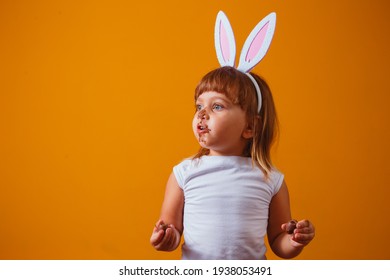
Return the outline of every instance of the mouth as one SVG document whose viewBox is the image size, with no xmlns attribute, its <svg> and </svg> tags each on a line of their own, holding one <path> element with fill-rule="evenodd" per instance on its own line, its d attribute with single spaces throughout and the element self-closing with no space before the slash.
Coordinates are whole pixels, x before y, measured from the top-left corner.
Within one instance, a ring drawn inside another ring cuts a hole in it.
<svg viewBox="0 0 390 280">
<path fill-rule="evenodd" d="M 210 130 L 207 125 L 199 124 L 198 123 L 197 130 L 198 134 L 201 134 L 199 135 L 204 134 L 210 132 Z"/>
</svg>

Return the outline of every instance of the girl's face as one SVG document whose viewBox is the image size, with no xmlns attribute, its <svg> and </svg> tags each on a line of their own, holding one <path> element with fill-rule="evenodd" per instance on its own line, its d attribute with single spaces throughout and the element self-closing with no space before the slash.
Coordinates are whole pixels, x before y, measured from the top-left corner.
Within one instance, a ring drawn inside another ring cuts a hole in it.
<svg viewBox="0 0 390 280">
<path fill-rule="evenodd" d="M 193 121 L 193 131 L 201 146 L 210 150 L 209 155 L 231 155 L 242 156 L 247 142 L 252 136 L 252 131 L 247 122 L 245 111 L 238 105 L 234 104 L 223 94 L 212 91 L 201 93 L 196 102 L 196 112 Z"/>
</svg>

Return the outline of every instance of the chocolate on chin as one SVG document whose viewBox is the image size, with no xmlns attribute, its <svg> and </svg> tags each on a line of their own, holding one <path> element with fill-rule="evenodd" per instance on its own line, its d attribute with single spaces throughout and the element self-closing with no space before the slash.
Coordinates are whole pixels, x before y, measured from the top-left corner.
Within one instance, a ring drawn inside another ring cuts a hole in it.
<svg viewBox="0 0 390 280">
<path fill-rule="evenodd" d="M 288 234 L 292 234 L 294 231 L 296 227 L 297 221 L 298 220 L 291 220 L 287 223 L 286 227 L 286 231 Z"/>
</svg>

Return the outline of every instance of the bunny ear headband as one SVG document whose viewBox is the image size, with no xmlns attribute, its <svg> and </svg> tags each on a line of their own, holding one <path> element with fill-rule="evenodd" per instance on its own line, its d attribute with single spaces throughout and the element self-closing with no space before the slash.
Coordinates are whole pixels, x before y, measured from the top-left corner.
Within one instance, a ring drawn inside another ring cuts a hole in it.
<svg viewBox="0 0 390 280">
<path fill-rule="evenodd" d="M 256 25 L 245 41 L 243 48 L 241 52 L 238 66 L 236 69 L 246 74 L 251 80 L 256 88 L 258 103 L 258 112 L 260 112 L 262 104 L 261 91 L 256 81 L 249 72 L 253 68 L 260 62 L 265 55 L 269 47 L 274 34 L 276 19 L 276 13 L 270 13 Z M 215 46 L 218 60 L 221 66 L 228 66 L 235 67 L 236 46 L 233 31 L 229 21 L 225 14 L 221 10 L 217 16 L 215 27 Z"/>
</svg>

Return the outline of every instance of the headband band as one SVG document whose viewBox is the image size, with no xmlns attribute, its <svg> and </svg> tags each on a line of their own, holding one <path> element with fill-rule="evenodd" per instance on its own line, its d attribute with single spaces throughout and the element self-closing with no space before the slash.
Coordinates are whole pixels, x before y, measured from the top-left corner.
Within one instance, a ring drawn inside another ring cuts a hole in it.
<svg viewBox="0 0 390 280">
<path fill-rule="evenodd" d="M 249 73 L 245 73 L 250 79 L 254 85 L 255 89 L 256 89 L 257 97 L 257 110 L 259 114 L 262 106 L 262 96 L 260 88 L 257 82 L 253 76 Z"/>
<path fill-rule="evenodd" d="M 256 90 L 258 103 L 258 112 L 260 112 L 262 105 L 262 95 L 258 84 L 249 72 L 253 68 L 260 62 L 267 52 L 273 37 L 276 23 L 276 13 L 270 13 L 256 25 L 247 38 L 241 52 L 238 66 L 236 69 L 248 76 L 254 85 Z M 218 60 L 221 66 L 228 66 L 235 67 L 236 46 L 233 31 L 227 16 L 221 11 L 220 11 L 217 16 L 215 27 L 215 46 Z"/>
</svg>

